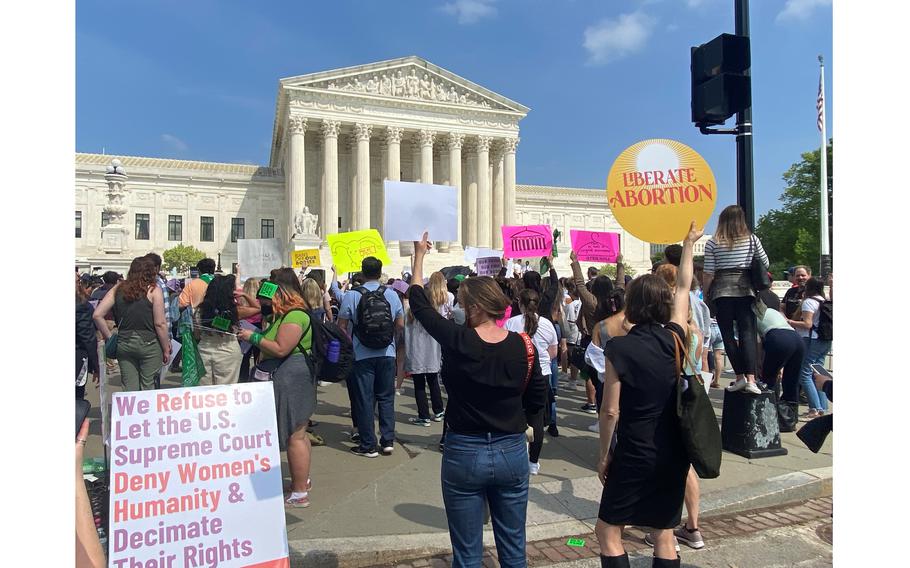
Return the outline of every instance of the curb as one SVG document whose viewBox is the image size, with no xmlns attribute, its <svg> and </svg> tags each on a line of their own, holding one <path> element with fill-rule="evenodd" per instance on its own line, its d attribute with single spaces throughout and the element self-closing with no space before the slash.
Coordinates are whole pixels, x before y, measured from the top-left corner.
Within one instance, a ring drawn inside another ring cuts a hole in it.
<svg viewBox="0 0 910 568">
<path fill-rule="evenodd" d="M 291 565 L 302 567 L 334 567 L 359 568 L 407 561 L 452 552 L 448 532 L 440 532 L 360 537 L 292 540 L 288 542 Z M 812 499 L 832 496 L 833 468 L 826 467 L 790 473 L 769 478 L 761 482 L 702 494 L 700 517 L 707 518 Z M 527 542 L 532 542 L 572 536 L 593 531 L 596 519 L 564 521 L 527 526 Z M 484 529 L 483 539 L 485 548 L 494 545 L 492 529 Z"/>
</svg>

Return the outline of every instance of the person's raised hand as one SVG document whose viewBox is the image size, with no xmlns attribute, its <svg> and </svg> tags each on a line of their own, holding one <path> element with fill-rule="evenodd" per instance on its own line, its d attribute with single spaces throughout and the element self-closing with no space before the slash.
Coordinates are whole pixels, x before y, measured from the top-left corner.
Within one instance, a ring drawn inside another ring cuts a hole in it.
<svg viewBox="0 0 910 568">
<path fill-rule="evenodd" d="M 576 252 L 574 250 L 570 252 L 570 260 L 574 263 L 578 261 Z"/>
<path fill-rule="evenodd" d="M 432 244 L 429 240 L 428 236 L 428 232 L 425 231 L 422 236 L 421 241 L 414 241 L 415 256 L 418 254 L 422 256 L 431 250 Z"/>
<path fill-rule="evenodd" d="M 694 243 L 704 234 L 704 229 L 698 229 L 696 226 L 696 222 L 693 220 L 690 225 L 688 233 L 686 236 L 685 241 L 689 242 Z"/>
<path fill-rule="evenodd" d="M 616 259 L 616 264 L 619 265 L 623 263 L 624 258 L 622 254 L 623 253 L 618 253 Z"/>
</svg>

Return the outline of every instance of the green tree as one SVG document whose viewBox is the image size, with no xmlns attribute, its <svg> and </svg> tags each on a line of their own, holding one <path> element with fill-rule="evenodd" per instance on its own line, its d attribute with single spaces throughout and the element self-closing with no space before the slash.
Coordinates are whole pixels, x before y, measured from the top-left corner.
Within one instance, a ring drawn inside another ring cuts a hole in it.
<svg viewBox="0 0 910 568">
<path fill-rule="evenodd" d="M 606 275 L 613 279 L 616 277 L 617 265 L 614 263 L 610 264 L 605 264 L 598 267 L 598 274 L 602 275 Z M 623 261 L 623 265 L 625 270 L 625 274 L 630 276 L 634 276 L 635 272 L 633 268 L 627 263 Z"/>
<path fill-rule="evenodd" d="M 174 268 L 179 272 L 184 273 L 194 266 L 207 255 L 193 246 L 185 245 L 181 243 L 174 247 L 166 250 L 162 253 L 163 268 L 168 271 Z"/>
<path fill-rule="evenodd" d="M 812 267 L 814 272 L 819 270 L 820 253 L 820 149 L 802 154 L 801 161 L 792 165 L 782 176 L 786 186 L 779 199 L 782 208 L 770 210 L 759 218 L 755 229 L 771 262 L 771 270 L 775 277 L 779 277 L 782 271 L 793 265 L 802 264 Z M 833 184 L 833 140 L 829 140 L 827 147 L 828 177 L 827 183 L 828 195 L 829 230 L 833 229 L 833 205 L 831 199 Z"/>
</svg>

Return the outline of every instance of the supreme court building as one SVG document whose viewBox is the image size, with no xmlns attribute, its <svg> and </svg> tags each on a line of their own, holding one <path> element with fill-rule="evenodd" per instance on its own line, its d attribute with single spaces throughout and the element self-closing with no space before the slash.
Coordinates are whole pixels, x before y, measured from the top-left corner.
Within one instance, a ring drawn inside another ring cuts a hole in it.
<svg viewBox="0 0 910 568">
<path fill-rule="evenodd" d="M 415 181 L 454 186 L 458 189 L 459 240 L 435 245 L 437 250 L 427 258 L 429 269 L 464 264 L 463 247 L 472 246 L 502 249 L 501 225 L 549 224 L 563 233 L 557 267 L 568 267 L 569 229 L 606 230 L 620 233 L 623 257 L 638 273 L 650 269 L 650 246 L 623 231 L 609 210 L 604 188 L 588 189 L 517 184 L 516 154 L 519 149 L 519 123 L 531 109 L 415 56 L 281 79 L 278 88 L 269 165 L 259 166 L 144 157 L 77 153 L 75 161 L 76 257 L 79 267 L 125 270 L 132 258 L 150 251 L 160 252 L 181 243 L 193 245 L 214 259 L 219 254 L 225 271 L 236 261 L 238 238 L 279 238 L 291 249 L 324 245 L 326 234 L 370 228 L 383 232 L 383 180 Z M 409 264 L 407 243 L 386 242 L 393 263 L 385 272 L 394 277 Z"/>
</svg>

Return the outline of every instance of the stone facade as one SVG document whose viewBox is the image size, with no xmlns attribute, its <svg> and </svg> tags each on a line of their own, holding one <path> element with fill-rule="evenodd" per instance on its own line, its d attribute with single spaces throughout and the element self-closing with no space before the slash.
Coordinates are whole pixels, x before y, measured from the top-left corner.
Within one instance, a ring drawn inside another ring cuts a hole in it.
<svg viewBox="0 0 910 568">
<path fill-rule="evenodd" d="M 242 229 L 244 238 L 276 237 L 287 243 L 288 249 L 303 248 L 333 232 L 383 227 L 383 183 L 385 179 L 452 185 L 458 189 L 459 239 L 453 243 L 436 243 L 439 253 L 427 259 L 433 267 L 463 263 L 463 246 L 501 248 L 500 225 L 549 223 L 564 233 L 563 250 L 568 250 L 570 228 L 620 231 L 624 258 L 639 272 L 650 267 L 648 245 L 623 232 L 607 208 L 604 190 L 517 185 L 515 164 L 519 140 L 518 123 L 530 109 L 419 58 L 411 57 L 283 79 L 279 85 L 269 167 L 122 156 L 76 154 L 76 209 L 82 231 L 76 246 L 77 263 L 122 270 L 133 256 L 153 250 L 160 252 L 181 242 L 195 246 L 214 258 L 220 253 L 225 271 L 236 261 L 236 244 L 231 237 Z M 102 213 L 107 223 L 116 208 L 123 222 L 106 230 L 120 240 L 114 247 L 114 237 L 102 237 Z M 390 275 L 408 264 L 399 257 L 399 243 L 387 243 L 394 265 Z M 108 172 L 114 158 L 119 159 L 120 171 Z M 565 267 L 567 253 L 556 263 Z"/>
</svg>

